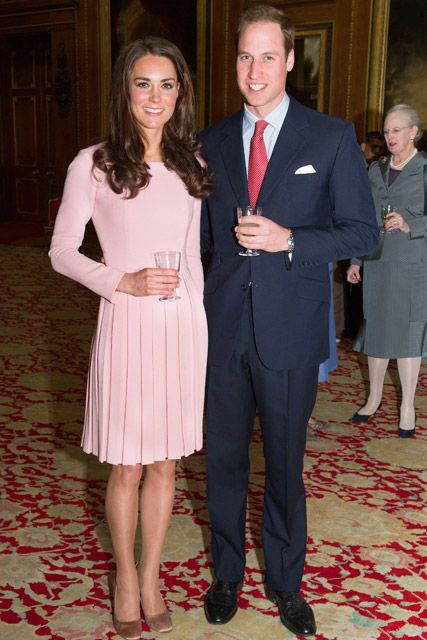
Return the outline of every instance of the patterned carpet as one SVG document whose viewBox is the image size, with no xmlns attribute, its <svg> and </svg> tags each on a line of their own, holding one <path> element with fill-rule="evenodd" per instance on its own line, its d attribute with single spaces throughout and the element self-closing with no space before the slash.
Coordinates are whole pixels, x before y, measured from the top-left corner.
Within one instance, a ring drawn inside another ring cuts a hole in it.
<svg viewBox="0 0 427 640">
<path fill-rule="evenodd" d="M 2 286 L 0 355 L 2 362 L 0 404 L 2 472 L 2 556 L 0 580 L 2 592 L 0 634 L 3 640 L 53 639 L 58 640 L 116 639 L 111 622 L 106 576 L 113 566 L 110 543 L 103 515 L 103 500 L 108 468 L 80 451 L 79 444 L 89 346 L 97 308 L 97 297 L 52 272 L 44 251 L 37 248 L 1 246 L 0 269 Z M 427 423 L 427 371 L 424 363 L 417 393 L 417 438 L 407 441 L 396 438 L 399 398 L 395 368 L 387 375 L 383 405 L 374 422 L 354 427 L 347 420 L 366 395 L 366 367 L 345 341 L 339 345 L 340 367 L 319 390 L 315 417 L 330 421 L 327 427 L 309 438 L 305 466 L 309 514 L 309 544 L 303 592 L 313 606 L 318 624 L 317 640 L 350 640 L 427 639 L 426 578 L 426 514 L 423 508 L 426 499 Z M 294 637 L 280 624 L 276 609 L 264 598 L 261 548 L 259 535 L 263 482 L 261 437 L 256 428 L 251 451 L 252 468 L 247 529 L 247 571 L 238 614 L 229 625 L 219 628 L 209 626 L 204 620 L 202 600 L 210 579 L 208 520 L 205 503 L 204 460 L 202 452 L 180 463 L 173 517 L 164 554 L 162 574 L 169 607 L 173 613 L 174 631 L 166 636 L 171 640 L 243 640 L 290 639 Z M 154 636 L 145 628 L 143 638 L 147 640 Z"/>
</svg>

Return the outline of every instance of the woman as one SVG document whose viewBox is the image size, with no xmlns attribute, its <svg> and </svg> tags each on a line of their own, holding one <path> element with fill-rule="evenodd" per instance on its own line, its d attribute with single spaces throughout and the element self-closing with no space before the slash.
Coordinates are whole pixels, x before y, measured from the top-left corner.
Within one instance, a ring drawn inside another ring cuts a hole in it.
<svg viewBox="0 0 427 640">
<path fill-rule="evenodd" d="M 370 386 L 368 400 L 352 417 L 352 423 L 365 423 L 374 415 L 381 403 L 384 378 L 390 357 L 396 358 L 402 391 L 398 437 L 407 438 L 415 434 L 415 414 L 414 401 L 422 354 L 427 350 L 427 230 L 426 199 L 427 155 L 418 153 L 414 143 L 421 137 L 417 112 L 408 105 L 401 104 L 390 109 L 385 118 L 384 130 L 387 146 L 391 154 L 385 162 L 374 162 L 368 171 L 377 213 L 378 224 L 383 228 L 379 245 L 376 251 L 362 260 L 354 259 L 348 271 L 347 278 L 350 283 L 361 282 L 360 268 L 363 263 L 364 275 L 363 297 L 364 311 L 364 320 L 355 342 L 354 349 L 367 354 Z M 390 205 L 390 211 L 382 222 L 381 215 L 382 206 Z"/>
<path fill-rule="evenodd" d="M 159 580 L 160 559 L 173 504 L 176 460 L 201 448 L 207 333 L 202 297 L 203 283 L 199 236 L 201 199 L 212 191 L 210 172 L 202 161 L 195 137 L 194 96 L 188 67 L 176 46 L 162 38 L 148 37 L 129 44 L 120 55 L 113 74 L 109 116 L 109 133 L 101 145 L 82 150 L 70 166 L 49 253 L 54 269 L 90 288 L 101 297 L 98 322 L 92 346 L 87 393 L 86 413 L 82 442 L 84 451 L 112 464 L 106 495 L 106 511 L 116 562 L 116 573 L 111 576 L 114 627 L 125 639 L 141 638 L 140 605 L 146 622 L 154 631 L 165 632 L 172 628 L 170 616 L 160 593 Z M 103 252 L 104 263 L 96 263 L 78 252 L 88 219 L 93 221 Z M 155 268 L 155 251 L 181 251 L 181 270 Z M 143 546 L 137 569 L 134 560 L 134 543 L 139 501 Z M 172 294 L 176 287 L 180 300 L 161 302 L 159 297 Z M 139 488 L 144 464 L 146 469 L 139 499 Z"/>
</svg>

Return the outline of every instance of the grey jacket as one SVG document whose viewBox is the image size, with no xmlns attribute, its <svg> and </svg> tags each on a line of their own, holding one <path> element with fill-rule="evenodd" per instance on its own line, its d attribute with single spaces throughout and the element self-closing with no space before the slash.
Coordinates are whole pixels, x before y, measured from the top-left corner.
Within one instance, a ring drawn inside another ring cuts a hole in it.
<svg viewBox="0 0 427 640">
<path fill-rule="evenodd" d="M 367 256 L 351 259 L 351 265 L 362 265 L 364 260 L 381 260 L 389 262 L 427 263 L 427 204 L 426 200 L 427 184 L 427 156 L 424 152 L 420 152 L 406 165 L 392 184 L 388 187 L 388 182 L 390 167 L 390 157 L 384 162 L 375 161 L 369 169 L 369 176 L 376 212 L 378 225 L 382 230 L 381 209 L 382 204 L 392 204 L 395 210 L 401 214 L 410 227 L 410 233 L 404 233 L 397 231 L 382 234 L 377 248 Z"/>
</svg>

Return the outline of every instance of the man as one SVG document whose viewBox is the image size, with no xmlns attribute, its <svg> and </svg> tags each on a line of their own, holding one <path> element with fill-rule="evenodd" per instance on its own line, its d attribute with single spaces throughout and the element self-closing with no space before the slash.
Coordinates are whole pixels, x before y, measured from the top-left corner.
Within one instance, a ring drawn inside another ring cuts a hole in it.
<svg viewBox="0 0 427 640">
<path fill-rule="evenodd" d="M 365 159 L 366 167 L 369 168 L 369 165 L 374 161 L 378 160 L 382 157 L 387 155 L 387 149 L 384 136 L 380 131 L 369 131 L 366 135 L 364 141 L 360 145 L 363 155 Z"/>
<path fill-rule="evenodd" d="M 205 599 L 205 613 L 210 624 L 224 624 L 235 614 L 245 566 L 245 521 L 249 465 L 248 452 L 255 412 L 258 407 L 263 437 L 266 473 L 262 535 L 265 561 L 267 596 L 278 604 L 282 623 L 295 634 L 312 635 L 316 630 L 313 612 L 300 593 L 306 546 L 305 492 L 302 477 L 307 423 L 315 402 L 319 364 L 328 357 L 328 318 L 330 291 L 328 262 L 366 253 L 376 245 L 378 232 L 366 172 L 351 124 L 309 110 L 286 95 L 286 77 L 294 62 L 294 29 L 289 17 L 271 6 L 254 6 L 243 13 L 237 29 L 237 81 L 245 103 L 244 109 L 203 133 L 204 150 L 214 174 L 215 190 L 205 203 L 202 219 L 202 247 L 213 252 L 205 285 L 205 303 L 209 328 L 209 357 L 207 383 L 207 498 L 212 527 L 212 553 L 216 577 Z M 256 227 L 236 227 L 236 208 L 250 203 L 261 206 L 264 214 L 258 217 Z M 258 257 L 242 257 L 237 255 L 241 247 L 262 250 Z"/>
</svg>

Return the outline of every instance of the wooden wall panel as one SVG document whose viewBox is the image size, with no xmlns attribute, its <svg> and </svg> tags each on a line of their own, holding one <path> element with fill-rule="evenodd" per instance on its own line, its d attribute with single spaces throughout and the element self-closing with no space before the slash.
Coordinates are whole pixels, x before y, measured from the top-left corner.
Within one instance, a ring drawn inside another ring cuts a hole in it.
<svg viewBox="0 0 427 640">
<path fill-rule="evenodd" d="M 244 5 L 243 0 L 224 0 L 220 2 L 213 0 L 210 18 L 211 43 L 209 59 L 210 77 L 210 104 L 208 124 L 215 122 L 239 109 L 241 105 L 240 94 L 235 81 L 235 53 L 234 34 L 237 22 Z"/>
<path fill-rule="evenodd" d="M 76 39 L 77 79 L 78 113 L 78 139 L 80 148 L 94 143 L 106 132 L 106 114 L 108 99 L 108 91 L 111 68 L 111 58 L 109 20 L 109 2 L 102 0 L 81 0 L 79 10 L 76 15 Z"/>
</svg>

